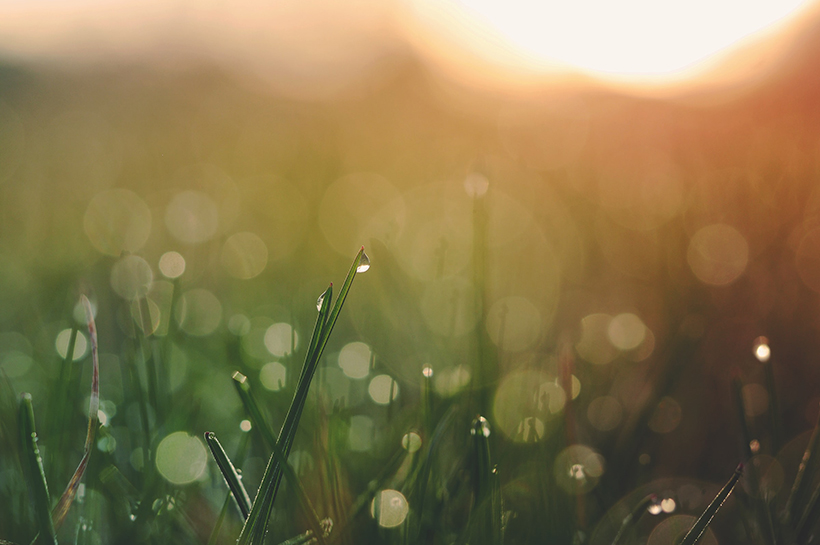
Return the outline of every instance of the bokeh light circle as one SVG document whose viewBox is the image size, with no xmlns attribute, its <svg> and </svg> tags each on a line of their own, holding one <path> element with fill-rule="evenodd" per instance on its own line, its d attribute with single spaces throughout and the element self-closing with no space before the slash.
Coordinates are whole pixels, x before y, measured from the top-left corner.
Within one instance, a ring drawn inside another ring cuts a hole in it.
<svg viewBox="0 0 820 545">
<path fill-rule="evenodd" d="M 559 420 L 566 402 L 566 396 L 563 390 L 556 382 L 554 378 L 540 371 L 532 370 L 524 370 L 511 373 L 502 379 L 495 392 L 492 413 L 494 426 L 510 439 L 517 442 L 533 442 L 542 440 L 551 433 L 555 425 Z"/>
<path fill-rule="evenodd" d="M 174 432 L 162 439 L 157 447 L 156 456 L 156 466 L 159 473 L 168 481 L 173 484 L 182 485 L 191 483 L 199 479 L 205 472 L 208 457 L 205 446 L 198 437 L 191 436 L 184 432 Z"/>
<path fill-rule="evenodd" d="M 277 361 L 273 361 L 266 364 L 261 368 L 259 376 L 261 384 L 268 390 L 273 391 L 278 391 L 286 386 L 287 370 L 283 364 Z"/>
<path fill-rule="evenodd" d="M 749 247 L 745 238 L 736 228 L 723 224 L 714 224 L 702 228 L 696 232 L 690 241 L 687 253 L 687 259 L 691 269 L 697 278 L 704 283 L 713 286 L 724 286 L 732 283 L 745 271 L 749 257 Z"/>
<path fill-rule="evenodd" d="M 112 267 L 110 278 L 110 283 L 114 291 L 121 297 L 128 300 L 147 295 L 153 281 L 153 272 L 149 264 L 141 257 L 134 255 L 130 255 L 124 257 L 115 263 Z"/>
<path fill-rule="evenodd" d="M 368 392 L 372 400 L 379 405 L 387 405 L 398 397 L 399 393 L 399 387 L 397 382 L 389 375 L 384 374 L 375 376 L 370 382 L 368 386 Z"/>
<path fill-rule="evenodd" d="M 83 224 L 86 234 L 94 247 L 103 254 L 118 257 L 124 252 L 133 253 L 141 249 L 147 241 L 151 231 L 152 221 L 151 213 L 147 205 L 137 194 L 125 189 L 113 189 L 97 194 L 89 203 L 84 216 Z"/>
<path fill-rule="evenodd" d="M 565 492 L 575 495 L 583 494 L 593 489 L 597 484 L 604 472 L 604 460 L 601 455 L 589 447 L 580 444 L 570 446 L 565 449 L 555 458 L 554 471 L 556 482 Z"/>
<path fill-rule="evenodd" d="M 262 273 L 268 263 L 268 251 L 267 247 L 260 237 L 253 233 L 247 232 L 241 232 L 230 236 L 226 241 L 222 249 L 221 260 L 222 266 L 230 276 L 239 279 L 251 279 Z"/>
<path fill-rule="evenodd" d="M 217 297 L 211 292 L 205 289 L 198 288 L 186 292 L 182 295 L 175 309 L 175 317 L 181 329 L 192 336 L 205 336 L 214 332 L 222 321 L 222 306 Z"/>
<path fill-rule="evenodd" d="M 55 348 L 58 354 L 62 358 L 66 358 L 69 346 L 71 334 L 71 329 L 67 328 L 59 332 L 55 340 Z M 88 341 L 84 333 L 80 331 L 77 331 L 75 343 L 71 361 L 76 361 L 83 358 L 86 354 L 88 349 Z"/>
<path fill-rule="evenodd" d="M 371 516 L 376 519 L 379 526 L 386 528 L 392 528 L 400 526 L 406 518 L 409 512 L 409 505 L 406 499 L 402 493 L 396 490 L 387 489 L 382 491 L 371 501 Z"/>
<path fill-rule="evenodd" d="M 163 276 L 172 279 L 180 277 L 185 272 L 186 264 L 184 257 L 179 253 L 175 251 L 165 252 L 160 258 L 159 263 L 159 269 Z"/>
<path fill-rule="evenodd" d="M 219 225 L 219 214 L 218 207 L 208 195 L 197 191 L 183 191 L 175 196 L 169 203 L 166 209 L 165 220 L 166 226 L 173 237 L 182 242 L 190 244 L 198 244 L 211 239 L 217 232 Z"/>
<path fill-rule="evenodd" d="M 365 378 L 369 374 L 372 354 L 369 346 L 362 342 L 352 342 L 344 346 L 340 352 L 338 358 L 338 363 L 345 375 L 350 378 L 357 379 Z"/>
<path fill-rule="evenodd" d="M 299 337 L 297 333 L 290 324 L 282 322 L 275 323 L 268 327 L 264 336 L 264 344 L 270 354 L 276 357 L 284 357 L 294 352 L 299 347 Z"/>
<path fill-rule="evenodd" d="M 514 296 L 503 298 L 497 301 L 491 306 L 486 319 L 486 328 L 492 342 L 501 349 L 510 352 L 520 352 L 531 348 L 540 338 L 542 331 L 542 319 L 540 311 L 531 301 L 523 297 Z"/>
</svg>

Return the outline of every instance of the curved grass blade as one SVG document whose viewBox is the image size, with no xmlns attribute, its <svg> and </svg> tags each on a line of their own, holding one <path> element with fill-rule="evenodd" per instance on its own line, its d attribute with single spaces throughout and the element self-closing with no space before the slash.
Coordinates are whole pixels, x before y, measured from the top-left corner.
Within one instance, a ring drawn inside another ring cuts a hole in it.
<svg viewBox="0 0 820 545">
<path fill-rule="evenodd" d="M 698 542 L 708 527 L 717 512 L 726 500 L 743 473 L 743 464 L 739 464 L 731 478 L 727 483 L 719 492 L 702 514 L 695 522 L 692 527 L 680 543 L 680 545 L 693 545 Z"/>
<path fill-rule="evenodd" d="M 234 498 L 235 502 L 244 520 L 248 517 L 251 507 L 251 503 L 250 498 L 242 483 L 241 479 L 234 465 L 227 455 L 213 432 L 205 432 L 205 438 L 206 442 L 219 469 Z"/>
<path fill-rule="evenodd" d="M 215 525 L 208 540 L 207 545 L 216 545 L 221 531 L 222 526 L 227 515 L 233 494 L 229 492 L 224 501 Z"/>
<path fill-rule="evenodd" d="M 307 396 L 312 378 L 330 334 L 334 326 L 356 274 L 364 253 L 363 246 L 355 258 L 341 289 L 337 300 L 330 314 L 326 314 L 331 302 L 329 297 L 323 297 L 310 345 L 315 347 L 308 353 L 294 397 L 279 436 L 279 445 L 285 459 L 289 453 Z M 238 545 L 259 544 L 263 542 L 268 522 L 283 473 L 282 469 L 276 461 L 275 455 L 271 455 L 250 514 L 239 536 Z M 314 345 L 313 335 L 316 339 Z"/>
<path fill-rule="evenodd" d="M 91 392 L 89 404 L 89 420 L 83 456 L 60 499 L 54 509 L 52 515 L 55 529 L 59 529 L 63 523 L 74 498 L 87 466 L 93 446 L 94 438 L 99 421 L 99 372 L 98 341 L 95 322 L 92 309 L 86 295 L 81 295 L 81 301 L 85 310 L 91 347 L 92 363 L 92 377 Z"/>
<path fill-rule="evenodd" d="M 801 503 L 806 487 L 810 485 L 810 479 L 805 478 L 811 474 L 817 459 L 816 453 L 820 439 L 820 414 L 818 418 L 798 468 L 798 471 L 785 507 L 784 512 L 787 524 L 796 518 L 797 504 Z"/>
<path fill-rule="evenodd" d="M 291 485 L 296 493 L 300 503 L 307 516 L 312 531 L 320 543 L 324 543 L 323 534 L 317 512 L 307 495 L 301 482 L 290 464 L 281 451 L 273 433 L 259 408 L 246 377 L 239 372 L 235 372 L 233 376 L 234 382 L 243 404 L 251 417 L 254 426 L 259 429 L 265 442 L 272 451 L 276 462 L 282 469 L 287 480 Z M 243 517 L 247 519 L 248 515 L 243 513 Z M 250 501 L 248 505 L 250 510 Z"/>
<path fill-rule="evenodd" d="M 31 394 L 25 393 L 20 396 L 19 407 L 19 423 L 24 461 L 29 490 L 33 498 L 35 513 L 38 524 L 40 537 L 48 543 L 57 545 L 55 530 L 52 520 L 50 505 L 51 501 L 43 468 L 37 441 Z"/>
<path fill-rule="evenodd" d="M 641 500 L 633 509 L 630 513 L 625 516 L 618 531 L 613 539 L 611 545 L 618 545 L 626 534 L 639 520 L 642 515 L 646 512 L 648 507 L 653 503 L 657 501 L 657 496 L 654 494 L 650 494 Z"/>
<path fill-rule="evenodd" d="M 803 535 L 811 529 L 813 525 L 820 517 L 820 484 L 818 484 L 806 506 L 800 519 L 796 527 L 795 533 L 797 536 L 799 542 L 807 542 L 809 536 Z"/>
</svg>

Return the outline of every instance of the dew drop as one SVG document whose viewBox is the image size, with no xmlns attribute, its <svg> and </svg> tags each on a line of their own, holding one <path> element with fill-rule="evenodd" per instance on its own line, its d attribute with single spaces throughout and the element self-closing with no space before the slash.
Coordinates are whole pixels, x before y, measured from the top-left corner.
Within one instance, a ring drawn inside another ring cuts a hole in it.
<svg viewBox="0 0 820 545">
<path fill-rule="evenodd" d="M 652 503 L 647 509 L 648 512 L 652 515 L 657 515 L 663 512 L 660 501 L 656 503 Z"/>
<path fill-rule="evenodd" d="M 358 273 L 363 273 L 369 270 L 370 266 L 370 260 L 366 253 L 363 252 L 359 261 L 356 271 Z"/>
<path fill-rule="evenodd" d="M 586 475 L 584 467 L 582 464 L 573 464 L 569 470 L 569 476 L 579 481 L 586 480 Z"/>
<path fill-rule="evenodd" d="M 481 435 L 485 437 L 489 437 L 491 432 L 489 424 L 485 417 L 479 415 L 472 423 L 470 432 L 472 436 Z"/>
<path fill-rule="evenodd" d="M 425 365 L 422 370 L 423 377 L 430 378 L 433 376 L 434 372 L 432 367 L 428 365 Z"/>
<path fill-rule="evenodd" d="M 330 288 L 327 289 L 329 290 L 326 290 L 321 294 L 317 300 L 316 306 L 318 311 L 321 311 L 321 308 L 325 298 L 327 295 Z"/>
<path fill-rule="evenodd" d="M 676 507 L 676 503 L 674 499 L 670 498 L 665 498 L 660 503 L 660 507 L 664 513 L 671 513 L 675 511 Z"/>
<path fill-rule="evenodd" d="M 763 363 L 767 362 L 771 356 L 771 351 L 766 337 L 761 336 L 755 339 L 754 348 L 754 354 L 757 360 Z"/>
</svg>

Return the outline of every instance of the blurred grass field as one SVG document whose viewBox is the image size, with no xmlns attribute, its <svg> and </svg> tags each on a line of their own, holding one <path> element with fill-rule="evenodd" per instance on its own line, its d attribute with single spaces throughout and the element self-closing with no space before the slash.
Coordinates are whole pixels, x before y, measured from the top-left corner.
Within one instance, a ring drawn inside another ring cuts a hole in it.
<svg viewBox="0 0 820 545">
<path fill-rule="evenodd" d="M 173 69 L 106 65 L 72 69 L 7 61 L 0 75 L 0 539 L 30 544 L 39 528 L 18 431 L 19 395 L 30 392 L 43 468 L 54 504 L 83 456 L 91 382 L 91 342 L 79 296 L 91 300 L 99 336 L 99 424 L 84 480 L 57 536 L 59 543 L 234 543 L 243 523 L 205 441 L 206 431 L 218 437 L 253 501 L 272 450 L 235 389 L 234 372 L 242 374 L 274 434 L 285 421 L 309 347 L 319 297 L 331 282 L 340 287 L 353 257 L 363 244 L 372 266 L 357 277 L 317 367 L 290 451 L 290 464 L 319 521 L 332 520 L 327 543 L 613 543 L 625 517 L 650 494 L 656 495 L 619 542 L 658 545 L 680 538 L 742 461 L 747 471 L 701 543 L 803 543 L 818 530 L 816 456 L 793 486 L 820 409 L 817 320 L 820 265 L 817 83 L 797 60 L 747 89 L 690 100 L 642 98 L 597 86 L 515 95 L 458 86 L 407 52 L 394 52 L 343 92 L 300 101 L 256 78 L 204 63 Z M 287 474 L 272 511 L 266 543 L 281 543 L 310 531 L 312 520 Z M 779 522 L 794 501 L 795 521 Z"/>
</svg>

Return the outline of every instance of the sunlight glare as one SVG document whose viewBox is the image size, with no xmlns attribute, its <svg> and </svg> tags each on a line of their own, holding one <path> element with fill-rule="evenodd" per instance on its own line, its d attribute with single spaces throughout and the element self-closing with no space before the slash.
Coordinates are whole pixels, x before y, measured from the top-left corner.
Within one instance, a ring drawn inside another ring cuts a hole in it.
<svg viewBox="0 0 820 545">
<path fill-rule="evenodd" d="M 525 0 L 498 2 L 487 0 L 456 0 L 455 4 L 472 16 L 475 34 L 483 34 L 480 38 L 500 39 L 529 61 L 541 64 L 555 63 L 601 73 L 631 75 L 655 75 L 670 74 L 687 68 L 788 16 L 807 2 L 803 0 L 759 0 L 751 2 L 736 0 L 697 0 L 671 2 L 584 0 L 576 2 L 549 1 L 536 3 Z"/>
</svg>

